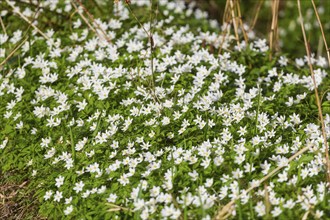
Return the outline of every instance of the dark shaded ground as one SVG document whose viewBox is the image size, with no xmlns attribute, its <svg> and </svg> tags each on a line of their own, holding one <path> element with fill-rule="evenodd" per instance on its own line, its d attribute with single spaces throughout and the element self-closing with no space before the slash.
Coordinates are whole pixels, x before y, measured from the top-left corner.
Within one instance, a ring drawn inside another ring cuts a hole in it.
<svg viewBox="0 0 330 220">
<path fill-rule="evenodd" d="M 29 182 L 28 180 L 20 181 L 8 181 L 10 175 L 15 175 L 10 172 L 6 172 L 6 174 L 0 173 L 1 178 L 0 183 L 0 220 L 10 220 L 33 219 L 45 219 L 38 215 L 38 201 L 33 198 L 33 191 L 28 189 Z"/>
<path fill-rule="evenodd" d="M 303 45 L 303 39 L 300 26 L 298 22 L 299 15 L 297 5 L 297 0 L 279 0 L 278 28 L 280 45 L 280 51 L 284 53 L 296 54 L 296 56 L 304 56 L 306 52 L 304 47 L 296 46 L 299 45 Z M 253 29 L 258 37 L 268 39 L 271 28 L 272 18 L 271 0 L 232 0 L 233 2 L 238 1 L 240 6 L 242 22 L 251 26 L 257 14 L 258 14 L 256 22 Z M 311 29 L 306 31 L 307 37 L 313 52 L 326 57 L 326 52 L 323 46 L 319 52 L 322 41 L 320 29 L 315 23 L 317 21 L 311 0 L 300 0 L 305 23 L 311 23 Z M 217 20 L 221 25 L 223 22 L 224 13 L 226 4 L 226 0 L 186 0 L 186 2 L 196 1 L 199 8 L 208 11 L 209 15 L 209 18 Z M 319 14 L 326 37 L 328 45 L 330 44 L 330 0 L 314 0 L 315 4 L 317 8 L 322 8 L 323 13 Z M 290 30 L 290 28 L 295 27 Z"/>
</svg>

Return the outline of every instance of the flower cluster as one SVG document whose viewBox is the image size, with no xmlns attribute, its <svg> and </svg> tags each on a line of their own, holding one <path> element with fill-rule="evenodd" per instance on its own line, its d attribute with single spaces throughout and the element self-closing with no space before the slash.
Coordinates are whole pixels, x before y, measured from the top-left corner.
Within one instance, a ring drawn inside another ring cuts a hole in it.
<svg viewBox="0 0 330 220">
<path fill-rule="evenodd" d="M 176 219 L 183 215 L 187 218 L 210 219 L 221 205 L 232 199 L 240 198 L 231 214 L 253 213 L 257 216 L 298 216 L 309 211 L 317 218 L 321 218 L 330 209 L 325 205 L 329 196 L 324 178 L 325 171 L 322 138 L 313 96 L 314 83 L 306 68 L 306 58 L 296 60 L 296 65 L 291 65 L 286 57 L 278 57 L 276 64 L 268 61 L 268 47 L 265 40 L 255 39 L 249 45 L 242 42 L 240 47 L 234 47 L 233 36 L 217 34 L 195 29 L 187 24 L 178 24 L 176 18 L 200 20 L 216 31 L 221 29 L 215 21 L 208 23 L 206 13 L 183 1 L 176 2 L 159 0 L 158 20 L 138 24 L 124 2 L 119 1 L 113 9 L 113 17 L 108 20 L 95 19 L 96 24 L 111 38 L 111 43 L 91 32 L 78 14 L 72 16 L 71 35 L 63 37 L 52 30 L 47 31 L 48 41 L 36 36 L 24 43 L 20 51 L 20 62 L 14 66 L 4 66 L 0 76 L 0 152 L 6 163 L 14 163 L 9 159 L 18 155 L 19 166 L 30 173 L 30 178 L 37 187 L 37 195 L 42 199 L 40 212 L 45 215 L 58 217 L 69 216 L 77 219 L 91 217 L 111 219 L 127 215 L 145 219 L 157 218 Z M 0 56 L 23 38 L 21 29 L 10 34 L 0 33 Z M 316 87 L 320 88 L 327 82 L 324 58 L 314 58 Z M 51 11 L 73 13 L 70 1 L 45 1 L 42 6 Z M 248 186 L 259 185 L 259 180 L 277 167 L 284 167 L 279 173 L 254 191 L 246 193 Z M 150 1 L 132 1 L 130 7 L 137 11 L 152 7 Z M 288 159 L 305 146 L 309 146 L 309 151 L 288 164 Z M 325 116 L 326 132 L 330 134 L 330 111 Z M 28 17 L 33 15 L 32 9 L 25 9 L 21 13 Z M 146 35 L 152 31 L 153 48 L 150 48 L 150 36 Z M 227 51 L 219 55 L 215 53 L 221 47 Z M 329 95 L 322 101 L 329 106 Z"/>
</svg>

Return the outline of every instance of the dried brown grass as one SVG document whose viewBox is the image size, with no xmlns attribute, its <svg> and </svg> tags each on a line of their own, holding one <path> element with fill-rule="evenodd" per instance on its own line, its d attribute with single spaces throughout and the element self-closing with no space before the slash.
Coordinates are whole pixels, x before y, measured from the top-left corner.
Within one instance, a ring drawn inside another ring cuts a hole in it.
<svg viewBox="0 0 330 220">
<path fill-rule="evenodd" d="M 19 184 L 8 181 L 4 181 L 0 183 L 0 219 L 9 220 L 15 220 L 34 219 L 38 220 L 45 219 L 38 214 L 38 201 L 33 198 L 33 191 L 28 190 L 29 181 L 25 180 Z M 9 175 L 16 175 L 9 172 L 6 174 L 6 178 Z M 0 174 L 3 176 L 5 175 Z"/>
<path fill-rule="evenodd" d="M 71 3 L 74 7 L 78 13 L 84 21 L 93 32 L 97 34 L 97 35 L 100 39 L 104 39 L 109 43 L 111 43 L 111 39 L 110 38 L 107 34 L 105 30 L 103 30 L 101 26 L 95 21 L 94 17 L 81 2 L 80 0 L 71 0 Z M 86 14 L 89 19 L 86 18 L 82 12 L 81 13 L 76 4 L 76 3 L 81 7 Z"/>
<path fill-rule="evenodd" d="M 307 39 L 305 31 L 304 22 L 301 10 L 301 5 L 300 0 L 297 0 L 297 5 L 299 13 L 299 17 L 303 36 L 306 52 L 308 60 L 308 64 L 313 82 L 314 86 L 314 90 L 316 99 L 316 103 L 318 110 L 319 122 L 320 120 L 323 139 L 323 143 L 325 146 L 325 159 L 326 173 L 326 177 L 328 184 L 329 182 L 328 187 L 330 187 L 330 169 L 329 152 L 329 148 L 327 140 L 327 136 L 325 128 L 325 124 L 324 122 L 322 108 L 317 86 L 316 85 L 315 77 L 314 72 L 313 66 L 311 60 L 311 53 L 310 46 Z M 321 24 L 320 27 L 322 27 Z M 325 43 L 326 45 L 326 40 Z"/>
<path fill-rule="evenodd" d="M 214 217 L 214 220 L 220 220 L 227 219 L 231 214 L 232 209 L 233 211 L 233 206 L 237 200 L 238 200 L 246 193 L 248 193 L 258 187 L 267 180 L 274 176 L 276 174 L 283 168 L 287 166 L 278 166 L 270 172 L 265 176 L 259 180 L 259 184 L 257 185 L 252 186 L 247 189 L 243 195 L 243 193 L 239 195 L 234 199 L 233 199 L 223 207 L 219 208 L 219 210 Z M 297 152 L 288 159 L 287 164 L 287 165 L 295 159 L 309 150 L 310 147 L 308 147 L 306 146 L 299 151 Z"/>
</svg>

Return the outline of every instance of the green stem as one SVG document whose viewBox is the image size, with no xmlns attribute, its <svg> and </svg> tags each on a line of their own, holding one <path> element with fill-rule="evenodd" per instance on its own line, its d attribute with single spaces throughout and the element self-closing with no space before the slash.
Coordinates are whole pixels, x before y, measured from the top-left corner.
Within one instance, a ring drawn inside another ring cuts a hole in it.
<svg viewBox="0 0 330 220">
<path fill-rule="evenodd" d="M 253 204 L 252 199 L 249 200 L 249 204 L 250 208 L 249 206 L 250 210 L 250 215 L 251 219 L 255 219 L 253 209 Z M 251 193 L 250 194 L 251 196 Z"/>
<path fill-rule="evenodd" d="M 255 124 L 255 134 L 257 134 L 258 130 L 257 125 L 258 127 L 258 117 L 260 109 L 260 105 L 261 93 L 259 83 L 258 85 L 258 103 L 257 110 L 255 118 L 256 123 Z"/>
<path fill-rule="evenodd" d="M 70 140 L 71 144 L 71 149 L 74 161 L 76 160 L 76 154 L 74 144 L 74 140 L 72 130 L 70 125 L 69 129 L 70 127 L 70 136 L 71 142 Z"/>
</svg>

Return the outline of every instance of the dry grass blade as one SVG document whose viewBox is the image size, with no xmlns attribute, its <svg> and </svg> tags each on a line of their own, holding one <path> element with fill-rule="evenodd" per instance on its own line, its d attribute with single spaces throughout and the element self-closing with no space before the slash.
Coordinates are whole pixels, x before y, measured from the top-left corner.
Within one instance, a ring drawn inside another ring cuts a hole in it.
<svg viewBox="0 0 330 220">
<path fill-rule="evenodd" d="M 218 50 L 218 54 L 220 54 L 222 50 L 223 44 L 224 44 L 227 37 L 230 33 L 230 28 L 229 24 L 230 25 L 232 21 L 230 17 L 231 17 L 230 14 L 229 5 L 229 1 L 227 0 L 226 3 L 223 17 L 223 21 L 222 25 L 224 28 L 224 29 L 221 36 L 221 42 Z M 229 31 L 226 30 L 228 30 L 229 28 Z"/>
<path fill-rule="evenodd" d="M 0 15 L 0 23 L 3 30 L 5 34 L 7 34 L 6 29 L 6 28 Z"/>
<path fill-rule="evenodd" d="M 235 200 L 232 200 L 232 201 L 226 204 L 217 214 L 214 219 L 215 220 L 222 220 L 226 219 L 230 216 L 233 209 L 233 206 L 235 202 Z"/>
<path fill-rule="evenodd" d="M 107 210 L 110 212 L 117 211 L 126 211 L 130 212 L 131 210 L 128 208 L 116 205 L 116 204 L 111 203 L 107 203 L 108 207 L 109 206 L 111 207 Z"/>
<path fill-rule="evenodd" d="M 27 41 L 28 37 L 26 37 L 20 44 L 13 49 L 10 53 L 0 64 L 0 68 L 13 56 L 18 49 L 22 47 L 25 42 Z"/>
<path fill-rule="evenodd" d="M 248 37 L 244 28 L 244 24 L 243 24 L 241 12 L 240 8 L 240 4 L 238 0 L 236 3 L 236 4 L 238 16 L 239 21 L 243 35 L 245 41 L 248 45 Z"/>
<path fill-rule="evenodd" d="M 306 152 L 311 147 L 304 147 L 289 158 L 287 162 L 287 165 L 283 166 L 279 166 L 270 172 L 265 176 L 259 180 L 257 185 L 254 185 L 250 187 L 241 194 L 236 197 L 236 198 L 232 200 L 228 203 L 222 208 L 220 209 L 214 218 L 214 220 L 220 220 L 224 219 L 223 216 L 227 216 L 229 214 L 230 216 L 230 211 L 235 202 L 236 201 L 242 197 L 243 195 L 248 193 L 254 189 L 258 187 L 264 182 L 270 178 L 280 170 L 285 167 L 296 158 Z"/>
<path fill-rule="evenodd" d="M 254 18 L 251 24 L 250 23 L 249 31 L 253 30 L 255 26 L 258 19 L 260 10 L 263 3 L 263 0 L 259 0 L 257 6 Z"/>
<path fill-rule="evenodd" d="M 45 34 L 37 27 L 24 15 L 18 10 L 16 10 L 18 9 L 14 7 L 14 5 L 7 0 L 6 0 L 7 4 L 13 9 L 13 12 L 17 14 L 31 26 L 41 35 L 47 40 L 49 40 L 49 37 Z"/>
<path fill-rule="evenodd" d="M 269 195 L 267 183 L 264 184 L 265 198 L 263 199 L 265 199 L 266 215 L 268 218 L 271 208 L 271 204 L 269 199 Z"/>
<path fill-rule="evenodd" d="M 311 0 L 311 1 L 313 5 L 314 10 L 319 24 L 322 36 L 322 37 L 326 50 L 328 61 L 329 67 L 330 65 L 330 53 L 326 40 L 323 28 L 319 15 L 318 11 L 315 4 L 314 0 Z"/>
<path fill-rule="evenodd" d="M 305 212 L 304 216 L 303 214 L 302 220 L 307 220 L 308 218 L 308 214 L 309 216 L 310 211 L 306 211 L 308 212 Z"/>
<path fill-rule="evenodd" d="M 230 18 L 230 10 L 228 9 L 229 7 L 229 1 L 227 0 L 226 3 L 224 11 L 223 19 L 222 23 L 224 24 L 229 22 L 228 21 Z"/>
<path fill-rule="evenodd" d="M 238 26 L 241 25 L 242 30 L 246 43 L 248 43 L 248 40 L 247 35 L 244 29 L 242 20 L 241 19 L 241 15 L 239 3 L 234 0 L 227 0 L 224 12 L 223 18 L 223 22 L 222 27 L 223 25 L 224 29 L 221 36 L 221 42 L 218 50 L 218 54 L 220 54 L 223 48 L 223 44 L 225 43 L 226 39 L 230 34 L 230 25 L 233 24 L 234 28 L 235 37 L 237 42 L 237 45 L 240 46 L 240 44 L 238 32 Z M 235 7 L 238 14 L 238 17 L 236 14 L 235 9 Z"/>
<path fill-rule="evenodd" d="M 27 187 L 29 181 L 25 181 L 21 184 L 9 182 L 4 182 L 0 180 L 0 184 L 0 200 L 1 198 L 0 207 L 0 219 L 12 220 L 35 219 L 45 219 L 38 215 L 38 200 L 35 200 L 33 196 L 33 192 L 29 191 Z M 4 173 L 0 173 L 1 176 Z M 11 173 L 7 175 L 12 175 Z"/>
<path fill-rule="evenodd" d="M 107 34 L 95 20 L 93 16 L 79 0 L 75 0 L 84 11 L 92 22 L 96 27 L 96 29 L 100 31 L 107 42 L 111 43 L 111 41 L 110 37 L 107 36 Z M 82 14 L 78 11 L 78 12 L 80 15 Z"/>
<path fill-rule="evenodd" d="M 321 124 L 322 132 L 323 139 L 325 147 L 325 154 L 326 162 L 325 160 L 326 170 L 326 175 L 327 181 L 330 187 L 330 169 L 329 152 L 329 148 L 327 140 L 327 137 L 325 129 L 325 125 L 324 123 L 322 109 L 321 104 L 315 79 L 313 67 L 311 61 L 311 54 L 306 35 L 304 25 L 301 9 L 301 7 L 300 0 L 297 0 L 298 6 L 299 16 L 304 42 L 308 60 L 308 64 L 310 69 L 311 75 L 313 81 L 315 94 L 316 98 L 316 102 L 318 109 L 318 113 Z"/>
<path fill-rule="evenodd" d="M 101 38 L 98 33 L 90 23 L 87 18 L 83 15 L 75 4 L 75 3 L 71 1 L 71 4 L 74 6 L 76 13 L 77 11 L 80 16 L 84 21 L 87 25 L 91 31 L 92 31 Z"/>
<path fill-rule="evenodd" d="M 155 103 L 157 102 L 160 103 L 160 101 L 157 96 L 155 90 L 154 68 L 153 59 L 154 46 L 154 42 L 152 32 L 153 27 L 151 26 L 152 22 L 152 15 L 150 14 L 150 29 L 148 32 L 144 26 L 137 17 L 130 5 L 131 4 L 129 0 L 126 0 L 125 2 L 127 7 L 134 18 L 138 23 L 142 29 L 146 34 L 147 35 L 150 47 L 150 60 L 151 78 L 152 76 L 151 83 L 151 89 L 152 93 L 151 93 Z M 152 0 L 151 3 L 151 8 L 150 13 L 154 10 L 152 10 L 153 7 Z M 157 6 L 157 12 L 158 10 L 158 4 Z"/>
<path fill-rule="evenodd" d="M 224 12 L 223 19 L 223 27 L 225 27 L 225 29 L 222 34 L 222 38 L 218 52 L 219 55 L 221 53 L 222 47 L 225 40 L 230 33 L 230 31 L 227 32 L 228 26 L 228 25 L 233 24 L 236 41 L 238 46 L 240 46 L 239 34 L 238 31 L 240 26 L 245 42 L 248 43 L 248 39 L 243 23 L 241 16 L 241 14 L 240 5 L 238 0 L 227 0 Z"/>
<path fill-rule="evenodd" d="M 240 46 L 238 31 L 238 25 L 237 18 L 235 14 L 234 7 L 234 2 L 233 0 L 229 0 L 230 5 L 230 9 L 233 23 L 235 35 L 238 47 L 239 46 Z"/>
<path fill-rule="evenodd" d="M 228 26 L 229 26 L 231 22 L 229 22 L 225 24 L 225 27 L 221 36 L 221 42 L 218 50 L 218 54 L 221 54 L 221 52 L 223 48 L 224 42 L 225 44 L 226 39 L 229 35 L 231 33 L 227 32 L 228 28 Z"/>
<path fill-rule="evenodd" d="M 270 33 L 269 37 L 270 49 L 270 61 L 272 57 L 272 53 L 273 49 L 277 50 L 278 30 L 278 16 L 279 4 L 279 0 L 273 0 L 272 3 L 272 20 Z"/>
<path fill-rule="evenodd" d="M 323 56 L 322 55 L 323 47 L 323 43 L 322 36 L 319 36 L 318 44 L 317 49 L 317 57 Z"/>
</svg>

